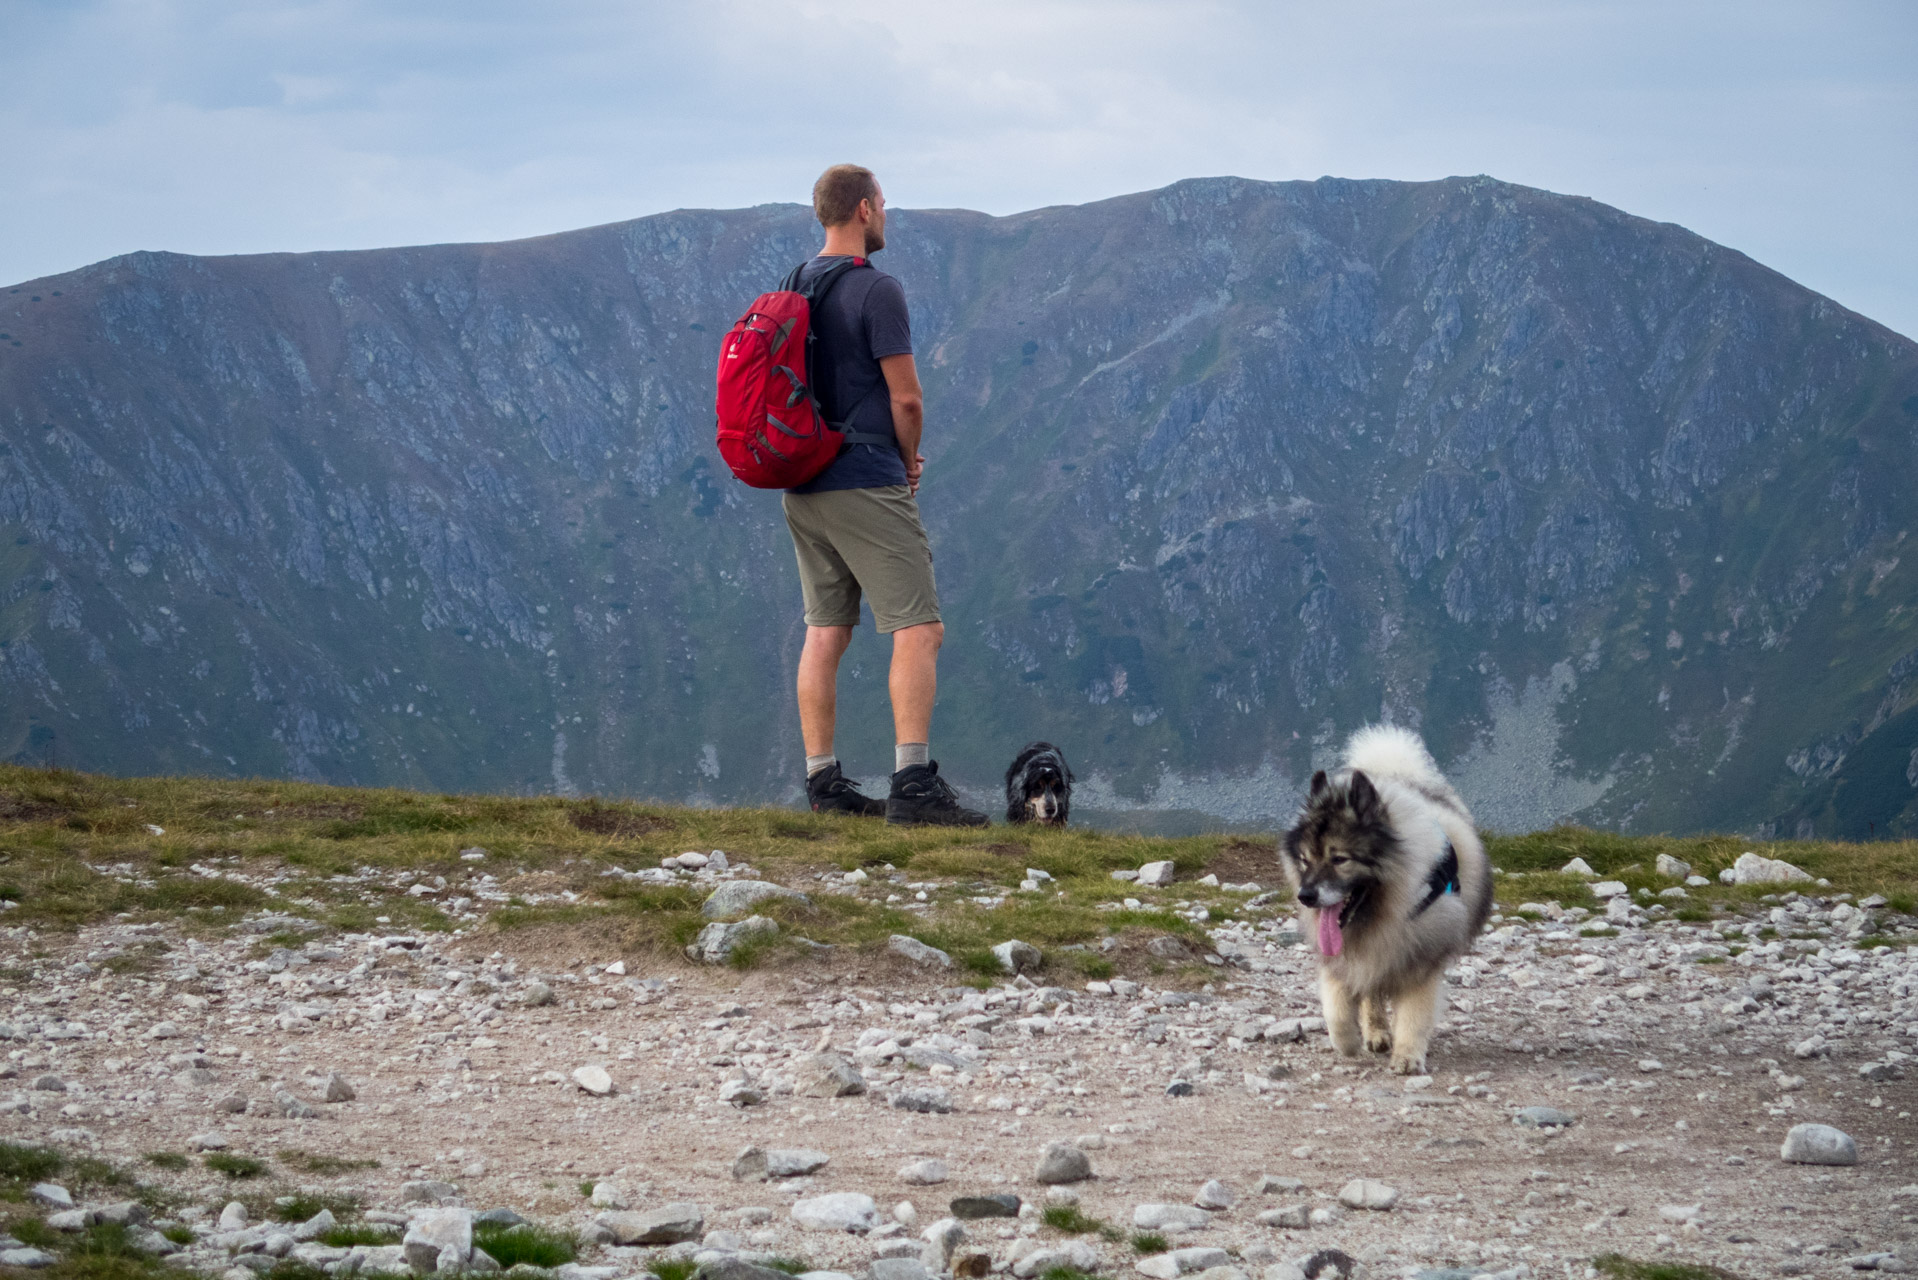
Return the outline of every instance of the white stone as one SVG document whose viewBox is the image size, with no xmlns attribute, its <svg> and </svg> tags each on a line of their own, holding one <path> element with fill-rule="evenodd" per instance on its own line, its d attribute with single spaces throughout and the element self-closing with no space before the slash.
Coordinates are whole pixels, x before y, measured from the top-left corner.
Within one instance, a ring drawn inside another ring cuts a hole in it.
<svg viewBox="0 0 1918 1280">
<path fill-rule="evenodd" d="M 614 1091 L 613 1081 L 604 1067 L 589 1064 L 575 1069 L 572 1073 L 572 1079 L 581 1090 L 595 1096 L 608 1096 Z"/>
<path fill-rule="evenodd" d="M 1206 1210 L 1219 1211 L 1229 1208 L 1235 1203 L 1236 1197 L 1230 1188 L 1218 1180 L 1212 1179 L 1203 1184 L 1194 1197 L 1194 1206 Z"/>
<path fill-rule="evenodd" d="M 1083 1181 L 1093 1176 L 1089 1160 L 1084 1152 L 1069 1143 L 1053 1142 L 1044 1148 L 1034 1175 L 1037 1181 L 1047 1184 L 1063 1184 Z"/>
<path fill-rule="evenodd" d="M 1349 1181 L 1339 1192 L 1339 1201 L 1348 1207 L 1382 1211 L 1391 1209 L 1398 1202 L 1399 1190 L 1387 1184 L 1373 1179 L 1360 1178 Z"/>
<path fill-rule="evenodd" d="M 864 1234 L 879 1226 L 878 1206 L 870 1196 L 852 1192 L 838 1192 L 799 1200 L 792 1205 L 791 1216 L 803 1229 L 818 1231 L 838 1231 Z"/>
<path fill-rule="evenodd" d="M 1155 861 L 1142 865 L 1138 871 L 1137 882 L 1143 885 L 1154 886 L 1164 886 L 1173 883 L 1175 875 L 1175 864 L 1170 861 Z"/>
<path fill-rule="evenodd" d="M 738 1180 L 760 1180 L 806 1176 L 824 1167 L 830 1161 L 827 1153 L 810 1149 L 765 1149 L 750 1145 L 736 1156 L 731 1169 L 732 1176 Z"/>
<path fill-rule="evenodd" d="M 804 894 L 769 882 L 749 880 L 732 880 L 719 885 L 702 906 L 702 914 L 709 919 L 720 919 L 748 911 L 760 902 L 777 899 L 805 902 L 810 901 Z"/>
<path fill-rule="evenodd" d="M 829 1053 L 815 1053 L 800 1059 L 795 1069 L 794 1090 L 801 1097 L 832 1098 L 864 1094 L 867 1086 L 859 1070 L 845 1056 Z"/>
<path fill-rule="evenodd" d="M 948 1181 L 949 1171 L 944 1161 L 932 1158 L 927 1158 L 908 1163 L 900 1168 L 897 1175 L 901 1181 L 911 1185 L 936 1185 Z"/>
<path fill-rule="evenodd" d="M 1731 867 L 1731 883 L 1744 884 L 1807 882 L 1814 878 L 1801 869 L 1784 861 L 1765 858 L 1750 851 L 1741 854 Z"/>
<path fill-rule="evenodd" d="M 1832 1126 L 1807 1123 L 1793 1126 L 1788 1132 L 1781 1149 L 1781 1159 L 1789 1163 L 1850 1166 L 1858 1163 L 1857 1143 L 1850 1135 Z"/>
<path fill-rule="evenodd" d="M 1043 956 L 1039 949 L 1019 940 L 1013 939 L 996 945 L 990 949 L 1003 971 L 1015 974 L 1037 969 L 1043 962 Z"/>
<path fill-rule="evenodd" d="M 472 1248 L 472 1210 L 460 1206 L 425 1210 L 415 1214 L 408 1224 L 402 1243 L 405 1258 L 418 1272 L 464 1269 Z"/>
<path fill-rule="evenodd" d="M 1671 879 L 1684 880 L 1692 874 L 1693 870 L 1691 864 L 1665 853 L 1659 853 L 1655 861 L 1655 868 L 1658 875 Z"/>
<path fill-rule="evenodd" d="M 41 1182 L 30 1187 L 29 1196 L 33 1201 L 57 1209 L 69 1209 L 75 1206 L 70 1192 L 65 1187 L 48 1182 Z"/>
<path fill-rule="evenodd" d="M 1210 1218 L 1204 1210 L 1192 1206 L 1155 1203 L 1145 1203 L 1135 1207 L 1132 1217 L 1133 1226 L 1138 1230 L 1155 1231 L 1169 1226 L 1180 1229 L 1198 1229 L 1208 1225 Z"/>
<path fill-rule="evenodd" d="M 1224 1249 L 1210 1246 L 1196 1246 L 1173 1250 L 1144 1258 L 1135 1265 L 1135 1269 L 1154 1280 L 1175 1280 L 1180 1276 L 1228 1265 L 1231 1258 Z"/>
<path fill-rule="evenodd" d="M 895 934 L 888 939 L 887 950 L 921 966 L 929 966 L 948 969 L 952 966 L 950 954 L 907 935 Z"/>
<path fill-rule="evenodd" d="M 708 963 L 723 963 L 729 960 L 740 945 L 751 941 L 772 938 L 779 933 L 778 925 L 769 918 L 754 915 L 736 923 L 715 923 L 705 926 L 685 951 L 690 958 Z"/>
<path fill-rule="evenodd" d="M 1622 882 L 1609 880 L 1596 882 L 1591 887 L 1591 891 L 1594 896 L 1601 899 L 1608 899 L 1617 897 L 1628 893 L 1628 887 Z"/>
<path fill-rule="evenodd" d="M 1574 874 L 1589 879 L 1596 879 L 1598 873 L 1581 857 L 1575 857 L 1561 868 L 1562 873 Z"/>
</svg>

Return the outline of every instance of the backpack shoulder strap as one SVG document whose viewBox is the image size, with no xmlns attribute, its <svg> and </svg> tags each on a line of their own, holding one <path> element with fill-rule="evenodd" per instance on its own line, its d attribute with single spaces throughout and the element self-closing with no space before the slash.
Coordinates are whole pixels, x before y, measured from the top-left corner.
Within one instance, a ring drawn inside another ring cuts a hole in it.
<svg viewBox="0 0 1918 1280">
<path fill-rule="evenodd" d="M 781 283 L 781 289 L 800 293 L 811 309 L 820 306 L 838 281 L 852 270 L 871 267 L 870 259 L 862 257 L 850 257 L 834 264 L 802 284 L 800 278 L 806 262 L 794 267 Z M 827 425 L 840 432 L 846 445 L 863 444 L 888 448 L 896 447 L 897 441 L 891 434 L 847 431 L 844 423 L 828 421 Z M 813 386 L 810 348 L 807 353 L 807 384 Z M 809 334 L 808 345 L 816 338 Z"/>
<path fill-rule="evenodd" d="M 797 265 L 788 273 L 779 286 L 781 290 L 797 292 L 814 308 L 821 304 L 834 286 L 849 270 L 871 267 L 870 260 L 862 257 L 851 257 L 835 263 L 802 284 L 801 275 L 810 259 Z"/>
</svg>

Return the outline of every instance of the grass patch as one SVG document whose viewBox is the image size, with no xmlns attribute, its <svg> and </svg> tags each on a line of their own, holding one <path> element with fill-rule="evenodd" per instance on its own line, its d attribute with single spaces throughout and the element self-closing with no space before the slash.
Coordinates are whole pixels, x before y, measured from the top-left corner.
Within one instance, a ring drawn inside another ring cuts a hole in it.
<svg viewBox="0 0 1918 1280">
<path fill-rule="evenodd" d="M 190 1164 L 189 1158 L 182 1153 L 161 1151 L 148 1153 L 143 1157 L 147 1163 L 159 1168 L 170 1171 L 179 1171 L 188 1168 Z"/>
<path fill-rule="evenodd" d="M 1856 949 L 1861 950 L 1877 947 L 1900 948 L 1918 944 L 1918 935 L 1868 935 L 1857 940 L 1853 945 Z"/>
<path fill-rule="evenodd" d="M 1651 1262 L 1635 1260 L 1616 1253 L 1608 1253 L 1594 1258 L 1591 1265 L 1604 1276 L 1617 1280 L 1739 1280 L 1734 1273 L 1709 1265 L 1671 1261 Z"/>
<path fill-rule="evenodd" d="M 340 1224 L 318 1235 L 319 1242 L 332 1247 L 350 1247 L 358 1245 L 384 1245 L 396 1242 L 400 1236 L 399 1228 L 385 1224 L 365 1222 Z"/>
<path fill-rule="evenodd" d="M 1618 936 L 1618 930 L 1608 926 L 1600 926 L 1579 929 L 1580 937 L 1595 938 L 1606 938 Z"/>
<path fill-rule="evenodd" d="M 261 1176 L 267 1171 L 266 1163 L 260 1159 L 224 1152 L 216 1152 L 205 1155 L 203 1163 L 209 1169 L 222 1174 L 230 1179 L 247 1179 Z"/>
<path fill-rule="evenodd" d="M 812 1264 L 802 1259 L 787 1257 L 781 1257 L 763 1260 L 760 1264 L 770 1269 L 797 1276 L 813 1269 Z"/>
<path fill-rule="evenodd" d="M 554 1268 L 573 1261 L 577 1251 L 570 1236 L 560 1231 L 528 1223 L 509 1226 L 498 1223 L 476 1223 L 473 1229 L 474 1245 L 483 1249 L 505 1269 L 521 1263 L 543 1268 Z"/>
<path fill-rule="evenodd" d="M 0 1141 L 0 1179 L 29 1184 L 47 1179 L 64 1167 L 66 1158 L 54 1148 Z"/>
<path fill-rule="evenodd" d="M 690 1280 L 697 1267 L 690 1258 L 655 1258 L 649 1265 L 657 1280 Z"/>
<path fill-rule="evenodd" d="M 1715 965 L 1727 963 L 1727 957 L 1714 955 L 1701 955 L 1695 958 L 1695 963 L 1702 965 Z"/>
<path fill-rule="evenodd" d="M 1047 1227 L 1070 1234 L 1103 1233 L 1107 1225 L 1101 1220 L 1088 1216 L 1075 1204 L 1048 1205 L 1042 1212 L 1042 1220 Z"/>
<path fill-rule="evenodd" d="M 196 1238 L 192 1229 L 184 1225 L 175 1225 L 164 1228 L 161 1232 L 162 1236 L 171 1242 L 183 1246 L 190 1245 Z"/>
<path fill-rule="evenodd" d="M 1114 976 L 1117 967 L 1108 959 L 1100 955 L 1084 951 L 1063 952 L 1063 959 L 1082 976 L 1091 979 L 1104 979 Z"/>
<path fill-rule="evenodd" d="M 311 1152 L 299 1149 L 282 1149 L 276 1153 L 281 1163 L 296 1171 L 318 1176 L 333 1176 L 379 1168 L 380 1161 L 372 1158 L 356 1159 Z"/>
<path fill-rule="evenodd" d="M 1130 1242 L 1135 1251 L 1140 1254 L 1157 1254 L 1166 1252 L 1169 1247 L 1166 1237 L 1161 1234 L 1153 1232 L 1142 1232 L 1132 1234 Z"/>
</svg>

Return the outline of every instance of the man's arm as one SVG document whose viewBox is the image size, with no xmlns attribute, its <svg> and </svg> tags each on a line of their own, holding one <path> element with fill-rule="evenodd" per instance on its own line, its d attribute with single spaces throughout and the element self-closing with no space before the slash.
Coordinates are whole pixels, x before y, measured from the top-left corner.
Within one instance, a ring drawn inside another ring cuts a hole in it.
<svg viewBox="0 0 1918 1280">
<path fill-rule="evenodd" d="M 909 486 L 915 494 L 923 468 L 924 459 L 919 453 L 924 417 L 923 397 L 913 354 L 907 353 L 880 358 L 879 362 L 889 390 L 893 425 L 899 451 L 907 473 Z"/>
</svg>

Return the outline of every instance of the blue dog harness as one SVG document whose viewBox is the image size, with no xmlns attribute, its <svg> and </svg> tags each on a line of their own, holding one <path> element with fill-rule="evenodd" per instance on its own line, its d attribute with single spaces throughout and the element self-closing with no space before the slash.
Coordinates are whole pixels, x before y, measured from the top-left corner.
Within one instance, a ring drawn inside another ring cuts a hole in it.
<svg viewBox="0 0 1918 1280">
<path fill-rule="evenodd" d="M 1441 836 L 1444 840 L 1444 853 L 1427 878 L 1425 897 L 1412 914 L 1415 918 L 1440 898 L 1460 891 L 1458 858 L 1449 838 L 1440 827 Z"/>
</svg>

